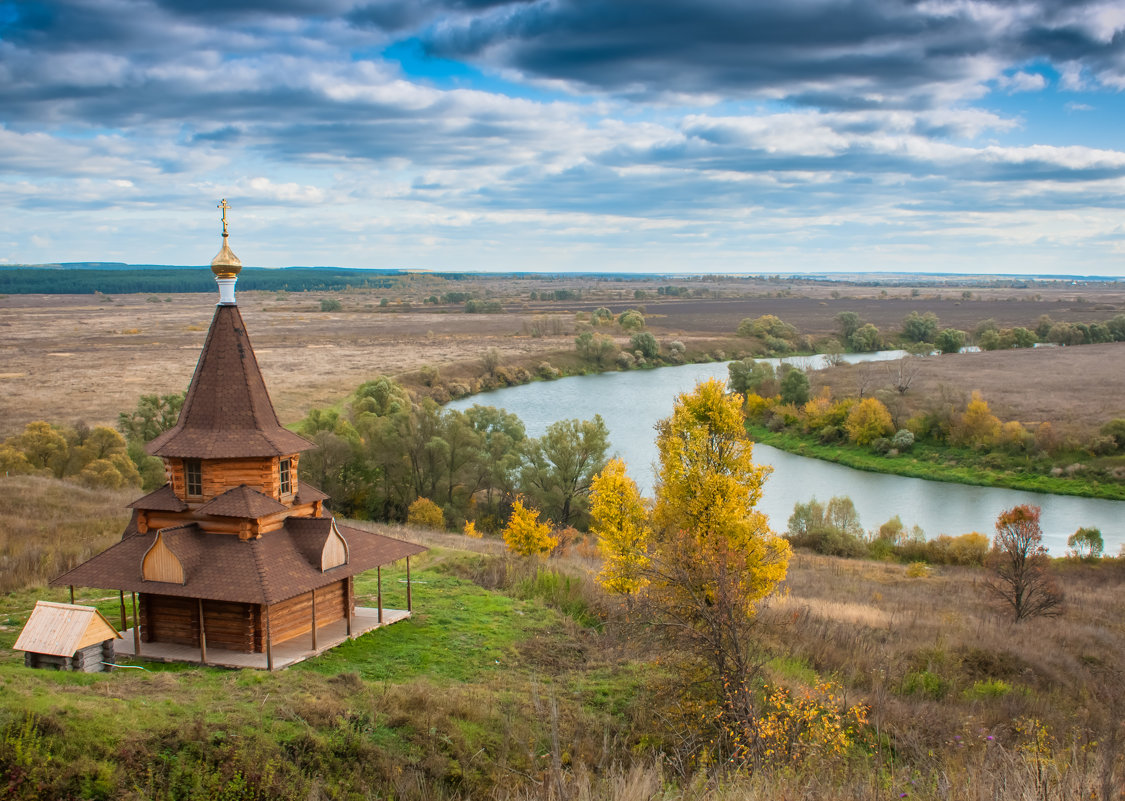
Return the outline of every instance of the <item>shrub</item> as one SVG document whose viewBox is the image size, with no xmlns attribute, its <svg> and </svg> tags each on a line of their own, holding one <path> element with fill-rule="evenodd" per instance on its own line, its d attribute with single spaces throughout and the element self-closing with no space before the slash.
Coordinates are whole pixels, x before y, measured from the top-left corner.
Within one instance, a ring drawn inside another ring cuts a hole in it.
<svg viewBox="0 0 1125 801">
<path fill-rule="evenodd" d="M 634 351 L 640 351 L 646 359 L 651 359 L 656 358 L 659 354 L 659 345 L 655 337 L 650 332 L 639 332 L 632 335 L 630 339 L 630 348 Z"/>
<path fill-rule="evenodd" d="M 923 695 L 937 701 L 945 697 L 949 690 L 949 682 L 940 676 L 928 670 L 909 672 L 903 679 L 902 691 L 904 695 Z"/>
<path fill-rule="evenodd" d="M 926 562 L 920 561 L 914 561 L 909 564 L 906 571 L 906 576 L 913 578 L 921 578 L 926 577 L 929 573 L 930 569 Z"/>
<path fill-rule="evenodd" d="M 891 441 L 891 446 L 900 452 L 905 452 L 911 449 L 915 441 L 914 433 L 906 429 L 901 429 L 895 433 Z"/>
<path fill-rule="evenodd" d="M 971 687 L 965 690 L 964 695 L 968 700 L 979 700 L 999 698 L 1008 695 L 1011 691 L 1011 685 L 1004 681 L 999 679 L 988 679 L 975 682 Z"/>
<path fill-rule="evenodd" d="M 418 497 L 410 506 L 408 510 L 407 523 L 416 526 L 440 530 L 444 528 L 444 515 L 442 509 L 434 502 L 424 497 Z"/>
<path fill-rule="evenodd" d="M 536 369 L 536 376 L 545 380 L 551 380 L 557 378 L 559 375 L 559 370 L 552 365 L 547 360 L 539 364 Z"/>
<path fill-rule="evenodd" d="M 320 312 L 330 312 L 339 311 L 342 309 L 342 305 L 340 301 L 336 299 L 320 299 Z"/>
<path fill-rule="evenodd" d="M 1100 434 L 1113 438 L 1117 450 L 1125 450 L 1125 419 L 1118 418 L 1110 421 L 1103 425 L 1100 430 Z"/>
<path fill-rule="evenodd" d="M 970 532 L 951 539 L 948 546 L 949 559 L 952 564 L 963 565 L 983 565 L 987 557 L 990 545 L 989 538 L 985 535 L 978 532 Z"/>
<path fill-rule="evenodd" d="M 891 440 L 885 437 L 879 437 L 871 442 L 871 448 L 876 454 L 885 455 L 890 451 L 892 447 Z"/>
<path fill-rule="evenodd" d="M 622 313 L 618 319 L 618 323 L 623 330 L 632 331 L 639 331 L 643 329 L 645 325 L 645 320 L 643 315 L 639 310 L 631 309 Z"/>
</svg>

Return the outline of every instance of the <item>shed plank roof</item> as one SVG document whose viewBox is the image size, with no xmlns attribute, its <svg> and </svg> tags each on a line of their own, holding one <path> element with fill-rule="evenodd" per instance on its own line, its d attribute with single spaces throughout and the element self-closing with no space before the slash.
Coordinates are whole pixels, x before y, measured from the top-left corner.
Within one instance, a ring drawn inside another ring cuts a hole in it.
<svg viewBox="0 0 1125 801">
<path fill-rule="evenodd" d="M 94 607 L 39 601 L 20 634 L 13 648 L 17 650 L 63 657 L 69 657 L 81 648 L 93 643 L 121 636 L 103 615 Z"/>
</svg>

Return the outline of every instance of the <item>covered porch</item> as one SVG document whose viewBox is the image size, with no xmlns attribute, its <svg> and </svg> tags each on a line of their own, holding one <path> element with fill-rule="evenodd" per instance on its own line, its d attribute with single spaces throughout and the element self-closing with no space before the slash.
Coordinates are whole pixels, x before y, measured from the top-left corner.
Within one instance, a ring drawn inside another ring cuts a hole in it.
<svg viewBox="0 0 1125 801">
<path fill-rule="evenodd" d="M 248 653 L 212 647 L 199 648 L 193 646 L 159 642 L 142 643 L 136 636 L 133 627 L 123 631 L 121 639 L 115 641 L 115 655 L 120 658 L 137 658 L 136 649 L 139 645 L 141 659 L 160 662 L 182 662 L 229 668 L 283 669 L 324 652 L 349 639 L 354 639 L 378 628 L 408 619 L 412 614 L 409 610 L 363 607 L 356 606 L 350 621 L 350 634 L 346 618 L 317 626 L 315 636 L 298 636 L 281 643 L 272 643 L 265 653 Z"/>
</svg>

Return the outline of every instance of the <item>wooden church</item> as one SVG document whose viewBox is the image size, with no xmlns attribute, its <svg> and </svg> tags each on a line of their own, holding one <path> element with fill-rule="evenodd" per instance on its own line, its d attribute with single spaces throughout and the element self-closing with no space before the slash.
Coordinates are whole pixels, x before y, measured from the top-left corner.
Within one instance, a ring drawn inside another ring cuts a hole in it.
<svg viewBox="0 0 1125 801">
<path fill-rule="evenodd" d="M 321 649 L 326 626 L 351 637 L 355 630 L 354 575 L 406 558 L 409 578 L 409 557 L 426 550 L 421 546 L 338 524 L 325 508 L 326 494 L 298 479 L 299 455 L 314 445 L 280 426 L 235 301 L 234 286 L 242 265 L 227 244 L 226 204 L 223 200 L 223 245 L 211 265 L 221 295 L 177 424 L 148 444 L 148 452 L 163 459 L 169 483 L 132 503 L 132 518 L 119 543 L 52 581 L 52 585 L 120 590 L 122 629 L 125 625 L 125 592 L 132 595 L 134 653 L 208 662 L 206 650 L 265 655 L 265 668 L 274 669 L 276 648 L 296 642 L 306 656 Z M 384 623 L 381 593 L 375 623 Z"/>
</svg>

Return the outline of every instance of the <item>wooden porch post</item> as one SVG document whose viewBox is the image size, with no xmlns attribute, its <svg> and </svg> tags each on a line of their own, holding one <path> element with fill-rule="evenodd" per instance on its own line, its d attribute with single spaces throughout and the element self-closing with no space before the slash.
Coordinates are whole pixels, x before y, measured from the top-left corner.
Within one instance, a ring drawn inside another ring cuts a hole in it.
<svg viewBox="0 0 1125 801">
<path fill-rule="evenodd" d="M 201 652 L 201 664 L 207 665 L 206 642 L 206 638 L 204 616 L 203 599 L 199 597 L 198 602 L 199 624 L 200 650 Z"/>
<path fill-rule="evenodd" d="M 317 649 L 317 624 L 316 601 L 316 590 L 314 587 L 311 591 L 311 630 L 312 648 L 315 652 Z"/>
<path fill-rule="evenodd" d="M 377 616 L 378 623 L 382 624 L 383 620 L 382 588 L 381 579 L 381 566 L 377 566 L 377 600 L 378 618 Z"/>
<path fill-rule="evenodd" d="M 73 605 L 75 601 L 74 585 L 69 585 L 70 604 Z"/>
<path fill-rule="evenodd" d="M 140 637 L 137 610 L 137 595 L 135 591 L 131 593 L 132 599 L 133 633 L 134 645 L 134 656 L 139 657 L 141 652 Z"/>
<path fill-rule="evenodd" d="M 267 670 L 273 672 L 273 664 L 271 642 L 271 634 L 269 610 L 269 605 L 263 605 L 265 614 L 266 631 L 265 646 L 267 665 Z"/>
<path fill-rule="evenodd" d="M 411 577 L 410 568 L 410 557 L 406 556 L 406 588 L 407 610 L 408 612 L 412 611 Z"/>
<path fill-rule="evenodd" d="M 124 600 L 124 595 L 123 590 L 119 590 L 120 609 L 121 631 L 123 635 L 128 630 L 126 607 Z"/>
<path fill-rule="evenodd" d="M 346 629 L 346 635 L 351 638 L 352 632 L 352 605 L 353 581 L 352 577 L 348 577 L 344 583 L 344 597 L 345 607 Z"/>
</svg>

